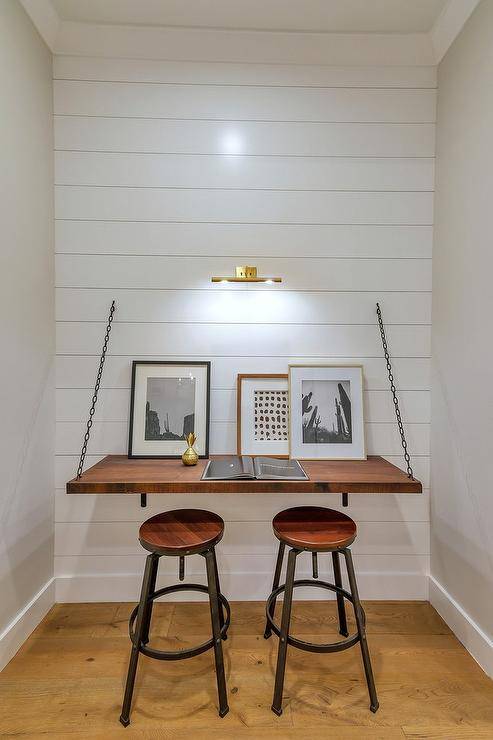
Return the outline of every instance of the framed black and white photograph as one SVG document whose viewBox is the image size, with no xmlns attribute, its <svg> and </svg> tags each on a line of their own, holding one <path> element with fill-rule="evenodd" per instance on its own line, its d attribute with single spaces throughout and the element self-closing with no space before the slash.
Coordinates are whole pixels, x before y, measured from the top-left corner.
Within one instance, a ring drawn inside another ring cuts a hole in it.
<svg viewBox="0 0 493 740">
<path fill-rule="evenodd" d="M 237 455 L 263 455 L 288 458 L 289 453 L 289 419 L 288 378 L 287 374 L 239 374 L 237 380 Z"/>
<path fill-rule="evenodd" d="M 208 458 L 209 448 L 210 366 L 210 362 L 141 361 L 134 361 L 132 367 L 132 378 L 128 458 L 179 458 L 187 447 L 186 438 L 192 431 L 196 437 L 195 449 L 201 458 Z"/>
<path fill-rule="evenodd" d="M 304 460 L 325 459 L 366 459 L 363 411 L 363 379 L 361 366 L 321 366 L 289 365 L 289 374 L 290 426 L 289 424 L 290 457 Z"/>
</svg>

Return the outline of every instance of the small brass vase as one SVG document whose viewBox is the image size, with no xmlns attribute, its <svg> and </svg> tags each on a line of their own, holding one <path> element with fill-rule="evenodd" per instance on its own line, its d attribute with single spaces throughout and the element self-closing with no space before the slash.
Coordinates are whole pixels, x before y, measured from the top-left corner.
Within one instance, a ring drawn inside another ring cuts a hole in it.
<svg viewBox="0 0 493 740">
<path fill-rule="evenodd" d="M 186 439 L 188 447 L 182 456 L 182 461 L 184 465 L 188 466 L 192 466 L 197 464 L 199 458 L 197 453 L 193 447 L 196 440 L 196 437 L 194 433 L 189 433 Z"/>
</svg>

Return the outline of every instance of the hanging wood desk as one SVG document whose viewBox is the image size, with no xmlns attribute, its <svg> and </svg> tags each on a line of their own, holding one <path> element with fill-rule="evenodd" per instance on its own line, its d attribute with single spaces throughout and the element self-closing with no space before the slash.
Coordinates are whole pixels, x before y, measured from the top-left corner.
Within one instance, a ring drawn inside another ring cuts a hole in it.
<svg viewBox="0 0 493 740">
<path fill-rule="evenodd" d="M 67 494 L 152 494 L 156 493 L 177 494 L 243 494 L 282 493 L 313 494 L 328 493 L 343 494 L 343 503 L 347 506 L 347 495 L 364 493 L 379 494 L 404 493 L 422 493 L 422 486 L 419 481 L 408 478 L 405 472 L 379 456 L 370 456 L 364 461 L 301 461 L 309 480 L 298 481 L 273 480 L 239 480 L 205 481 L 200 479 L 208 460 L 200 460 L 195 467 L 184 467 L 181 460 L 129 459 L 125 456 L 112 455 L 106 457 L 83 473 L 80 479 L 75 478 L 67 483 Z"/>
</svg>

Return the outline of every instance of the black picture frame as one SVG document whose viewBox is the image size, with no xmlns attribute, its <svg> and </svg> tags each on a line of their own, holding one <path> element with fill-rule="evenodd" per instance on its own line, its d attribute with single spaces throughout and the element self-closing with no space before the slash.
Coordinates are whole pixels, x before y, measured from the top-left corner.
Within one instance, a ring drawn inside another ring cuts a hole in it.
<svg viewBox="0 0 493 740">
<path fill-rule="evenodd" d="M 129 459 L 180 459 L 182 454 L 162 455 L 154 455 L 134 454 L 132 449 L 133 445 L 134 414 L 135 410 L 135 394 L 136 372 L 138 366 L 161 366 L 165 365 L 170 366 L 178 366 L 182 365 L 191 366 L 200 366 L 206 368 L 206 410 L 205 453 L 199 455 L 199 459 L 209 459 L 210 413 L 210 387 L 211 361 L 206 361 L 170 360 L 166 361 L 158 360 L 133 360 L 132 365 L 130 404 L 129 433 L 128 442 L 128 451 L 127 455 Z M 184 445 L 183 452 L 186 449 Z"/>
</svg>

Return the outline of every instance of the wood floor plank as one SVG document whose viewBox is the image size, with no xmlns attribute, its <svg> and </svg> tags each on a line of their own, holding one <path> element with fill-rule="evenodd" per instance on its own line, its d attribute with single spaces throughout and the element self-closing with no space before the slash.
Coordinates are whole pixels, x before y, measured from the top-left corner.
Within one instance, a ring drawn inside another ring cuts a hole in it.
<svg viewBox="0 0 493 740">
<path fill-rule="evenodd" d="M 493 736 L 493 729 L 491 724 L 475 723 L 471 725 L 465 725 L 459 726 L 450 724 L 431 727 L 409 726 L 403 726 L 403 736 L 409 740 L 491 740 Z"/>
<path fill-rule="evenodd" d="M 364 606 L 367 617 L 367 634 L 452 634 L 450 629 L 429 603 L 416 601 L 365 601 Z M 336 634 L 338 630 L 337 608 L 335 600 L 324 602 L 298 601 L 293 604 L 292 621 L 292 633 L 299 635 L 311 633 Z M 207 604 L 187 603 L 176 603 L 170 626 L 170 633 L 183 635 L 195 628 L 203 632 L 209 628 L 210 618 Z M 232 622 L 236 634 L 253 634 L 263 630 L 265 619 L 265 605 L 260 602 L 235 602 L 232 606 Z M 347 606 L 348 623 L 355 629 L 355 625 L 352 608 Z"/>
<path fill-rule="evenodd" d="M 131 740 L 190 740 L 191 733 L 187 730 L 168 730 L 164 729 L 146 730 L 135 730 L 130 726 L 125 732 L 121 729 L 101 731 L 79 731 L 59 733 L 47 732 L 21 734 L 23 739 L 32 740 L 45 737 L 55 740 L 63 740 L 68 737 L 72 740 L 79 738 L 87 738 L 91 740 L 112 740 L 124 738 Z M 337 740 L 405 740 L 404 734 L 400 728 L 371 728 L 354 726 L 345 728 L 338 728 Z M 257 728 L 253 731 L 249 728 L 234 728 L 234 738 L 252 740 L 300 740 L 300 733 L 298 729 L 292 728 L 276 728 Z M 202 728 L 197 736 L 198 740 L 232 740 L 232 734 L 230 729 L 216 728 L 212 729 Z M 329 727 L 325 726 L 318 728 L 310 728 L 310 740 L 327 740 L 331 735 Z M 2 735 L 2 738 L 19 738 L 17 734 Z"/>
<path fill-rule="evenodd" d="M 82 604 L 80 609 L 67 609 L 65 604 L 56 604 L 45 617 L 37 628 L 36 633 L 36 638 L 61 636 L 80 637 L 93 637 L 104 636 L 108 630 L 108 626 L 112 623 L 119 608 L 119 603 L 94 603 Z"/>
<path fill-rule="evenodd" d="M 487 677 L 427 602 L 366 602 L 369 642 L 381 708 L 375 715 L 370 712 L 359 647 L 335 654 L 305 653 L 289 647 L 282 718 L 270 712 L 278 644 L 276 636 L 263 640 L 264 604 L 252 602 L 232 603 L 232 623 L 224 649 L 230 712 L 223 720 L 218 717 L 213 655 L 211 651 L 193 659 L 168 663 L 140 657 L 130 727 L 123 731 L 118 722 L 130 646 L 126 623 L 133 604 L 75 604 L 55 606 L 0 675 L 0 738 L 148 738 L 218 740 L 250 738 L 254 740 L 292 740 L 309 735 L 316 740 L 333 736 L 340 740 L 404 740 L 493 739 L 493 682 Z M 210 634 L 210 614 L 207 602 L 157 604 L 152 626 L 151 644 L 162 649 L 182 649 L 207 639 Z M 295 602 L 292 632 L 309 641 L 330 642 L 338 639 L 335 602 Z"/>
<path fill-rule="evenodd" d="M 118 603 L 92 603 L 80 604 L 76 610 L 63 604 L 55 605 L 36 630 L 35 638 L 56 637 L 91 637 L 122 636 L 128 638 L 128 622 L 130 614 L 136 604 L 128 602 Z M 153 626 L 160 634 L 167 635 L 174 608 L 174 603 L 155 603 L 153 611 Z"/>
<path fill-rule="evenodd" d="M 45 731 L 53 732 L 62 728 L 67 734 L 81 730 L 82 725 L 89 731 L 107 731 L 117 728 L 124 682 L 105 679 L 72 681 L 33 682 L 30 691 L 17 691 L 14 683 L 9 686 L 9 700 L 0 722 L 1 731 L 14 733 L 21 726 L 24 732 L 36 732 L 41 723 Z M 221 727 L 222 723 L 217 713 L 217 700 L 213 669 L 205 671 L 199 670 L 184 681 L 156 681 L 156 677 L 147 676 L 144 681 L 138 679 L 136 683 L 132 716 L 132 729 L 179 729 L 197 733 L 200 738 L 203 730 Z M 281 720 L 270 711 L 271 698 L 264 688 L 252 682 L 241 689 L 241 701 L 233 702 L 234 695 L 230 695 L 230 712 L 227 716 L 227 727 L 233 732 L 242 727 L 259 728 L 275 727 Z M 282 727 L 293 727 L 289 708 L 282 718 Z"/>
</svg>

